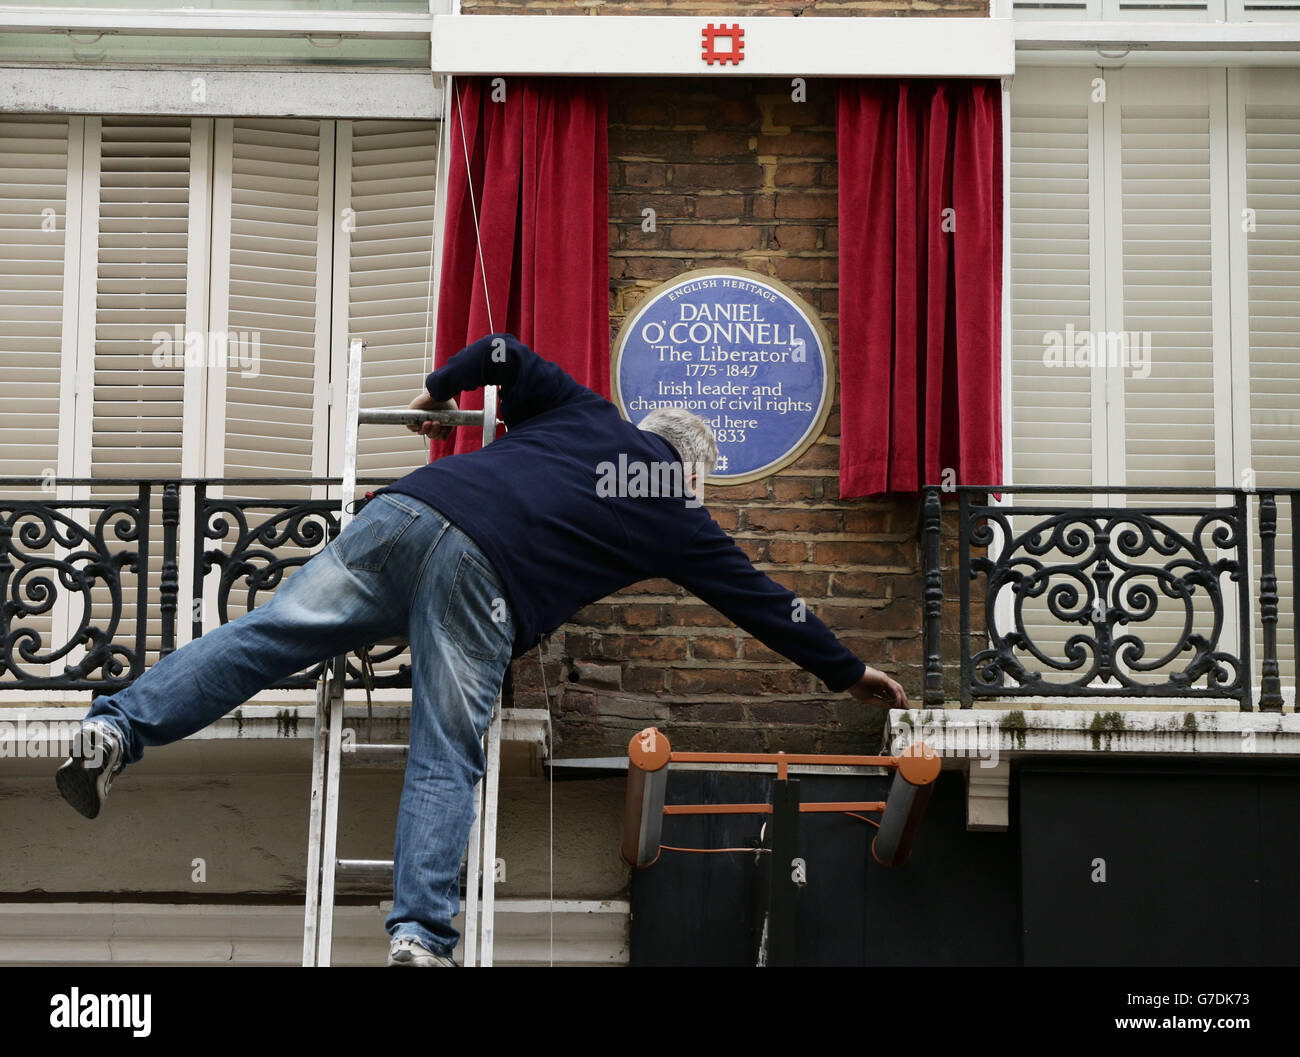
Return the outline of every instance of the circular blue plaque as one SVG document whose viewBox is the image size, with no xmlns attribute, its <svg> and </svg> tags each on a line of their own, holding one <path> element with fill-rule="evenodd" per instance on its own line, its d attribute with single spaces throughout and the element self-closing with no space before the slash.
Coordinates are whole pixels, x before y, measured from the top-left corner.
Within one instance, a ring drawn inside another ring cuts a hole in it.
<svg viewBox="0 0 1300 1057">
<path fill-rule="evenodd" d="M 704 270 L 685 273 L 653 290 L 623 325 L 615 346 L 610 381 L 616 403 L 625 417 L 636 424 L 658 406 L 686 407 L 711 423 L 718 441 L 719 460 L 709 482 L 735 485 L 770 475 L 798 457 L 818 437 L 832 404 L 827 336 L 809 307 L 792 290 L 773 279 L 742 270 Z"/>
</svg>

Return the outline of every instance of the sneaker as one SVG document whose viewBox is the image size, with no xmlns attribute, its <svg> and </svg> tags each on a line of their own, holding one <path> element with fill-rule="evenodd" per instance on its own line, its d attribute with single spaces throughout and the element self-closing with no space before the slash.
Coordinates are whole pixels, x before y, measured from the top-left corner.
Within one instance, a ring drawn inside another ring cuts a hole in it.
<svg viewBox="0 0 1300 1057">
<path fill-rule="evenodd" d="M 123 768 L 123 741 L 117 730 L 108 724 L 100 721 L 89 721 L 83 725 L 73 740 L 71 757 L 56 771 L 55 780 L 60 793 L 81 815 L 91 819 L 97 817 L 114 778 Z"/>
<path fill-rule="evenodd" d="M 387 964 L 391 967 L 459 967 L 451 957 L 434 953 L 425 948 L 418 940 L 410 936 L 399 936 L 391 940 Z"/>
</svg>

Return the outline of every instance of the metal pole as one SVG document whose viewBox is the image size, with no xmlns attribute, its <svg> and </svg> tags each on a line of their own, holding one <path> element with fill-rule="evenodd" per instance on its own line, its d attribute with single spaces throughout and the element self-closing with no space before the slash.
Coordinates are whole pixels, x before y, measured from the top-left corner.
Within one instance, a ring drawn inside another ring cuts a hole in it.
<svg viewBox="0 0 1300 1057">
<path fill-rule="evenodd" d="M 770 966 L 794 966 L 796 958 L 796 886 L 794 878 L 800 808 L 799 780 L 777 779 L 773 785 L 772 844 L 769 867 L 768 908 L 768 951 L 766 964 Z"/>
</svg>

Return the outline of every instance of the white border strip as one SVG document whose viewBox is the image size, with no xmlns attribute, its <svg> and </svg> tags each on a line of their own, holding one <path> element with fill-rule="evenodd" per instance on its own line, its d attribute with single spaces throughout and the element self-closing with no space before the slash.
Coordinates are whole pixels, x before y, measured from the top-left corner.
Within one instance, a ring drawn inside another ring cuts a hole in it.
<svg viewBox="0 0 1300 1057">
<path fill-rule="evenodd" d="M 1145 49 L 1222 50 L 1300 50 L 1300 22 L 1275 23 L 1259 22 L 1248 23 L 1083 21 L 1015 21 L 1014 28 L 1016 46 L 1020 51 L 1103 47 L 1107 49 L 1132 45 Z"/>
<path fill-rule="evenodd" d="M 525 16 L 459 17 L 439 14 L 433 18 L 432 70 L 439 75 L 776 76 L 884 76 L 1001 77 L 1014 72 L 1014 40 L 1011 19 L 969 18 L 755 17 Z M 744 31 L 744 58 L 739 63 L 707 64 L 702 57 L 703 31 L 707 25 L 739 25 Z"/>
<path fill-rule="evenodd" d="M 146 9 L 100 7 L 68 8 L 56 7 L 0 6 L 0 32 L 71 32 L 81 34 L 107 32 L 136 35 L 193 35 L 226 37 L 343 36 L 371 39 L 424 39 L 430 35 L 432 16 L 424 12 L 378 12 L 356 13 L 283 10 L 271 13 L 252 10 Z"/>
<path fill-rule="evenodd" d="M 351 71 L 343 73 L 209 70 L 205 69 L 165 70 L 61 68 L 0 66 L 0 112 L 209 116 L 329 117 L 438 120 L 442 110 L 442 92 L 426 71 L 394 72 Z M 203 83 L 202 93 L 195 92 L 196 80 Z"/>
</svg>

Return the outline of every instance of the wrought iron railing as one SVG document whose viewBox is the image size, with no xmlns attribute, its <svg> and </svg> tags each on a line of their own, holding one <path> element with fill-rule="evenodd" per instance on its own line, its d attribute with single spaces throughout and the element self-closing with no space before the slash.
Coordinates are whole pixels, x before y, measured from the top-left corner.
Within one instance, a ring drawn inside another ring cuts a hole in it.
<svg viewBox="0 0 1300 1057">
<path fill-rule="evenodd" d="M 74 479 L 0 477 L 0 690 L 91 690 L 108 693 L 126 686 L 143 672 L 150 656 L 162 657 L 176 649 L 183 548 L 188 547 L 192 594 L 191 636 L 197 637 L 260 603 L 291 572 L 339 533 L 337 497 L 245 498 L 253 490 L 325 494 L 338 478 Z M 399 644 L 372 651 L 376 686 L 410 686 L 409 666 L 392 662 L 404 652 Z M 275 688 L 310 687 L 321 666 L 275 684 Z M 349 661 L 349 686 L 362 686 L 361 666 Z M 190 529 L 190 538 L 182 540 L 182 519 Z M 383 484 L 388 480 L 360 479 L 359 484 Z"/>
<path fill-rule="evenodd" d="M 1275 555 L 1279 494 L 1288 497 L 1294 527 L 1298 491 L 1236 489 L 1025 487 L 999 486 L 999 502 L 990 501 L 991 487 L 932 487 L 923 490 L 922 510 L 925 703 L 938 706 L 952 696 L 943 685 L 952 655 L 945 656 L 945 613 L 953 599 L 944 593 L 944 506 L 956 506 L 957 670 L 961 705 L 968 708 L 978 699 L 1029 698 L 1170 698 L 1194 703 L 1205 698 L 1236 700 L 1243 711 L 1253 711 L 1252 609 L 1257 613 L 1262 649 L 1259 689 L 1259 709 L 1278 713 L 1283 707 L 1278 645 L 1279 587 Z M 1260 571 L 1256 596 L 1251 598 L 1252 520 Z M 1293 589 L 1295 651 L 1300 659 L 1300 600 Z M 1300 536 L 1292 532 L 1293 574 L 1300 569 Z"/>
</svg>

